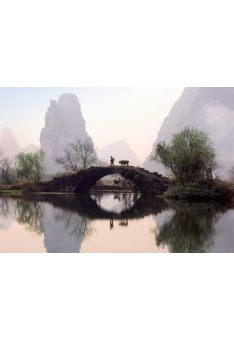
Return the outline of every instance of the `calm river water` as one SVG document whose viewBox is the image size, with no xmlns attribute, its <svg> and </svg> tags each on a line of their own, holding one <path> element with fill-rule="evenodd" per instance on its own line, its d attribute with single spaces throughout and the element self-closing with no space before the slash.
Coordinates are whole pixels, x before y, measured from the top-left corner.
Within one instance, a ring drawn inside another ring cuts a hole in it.
<svg viewBox="0 0 234 340">
<path fill-rule="evenodd" d="M 146 199 L 137 194 L 126 194 L 122 193 L 110 194 L 99 193 L 91 196 L 56 195 L 26 198 L 13 198 L 0 197 L 0 252 L 52 252 L 59 253 L 74 252 L 157 252 L 234 252 L 234 209 L 214 204 L 167 201 L 157 198 Z"/>
</svg>

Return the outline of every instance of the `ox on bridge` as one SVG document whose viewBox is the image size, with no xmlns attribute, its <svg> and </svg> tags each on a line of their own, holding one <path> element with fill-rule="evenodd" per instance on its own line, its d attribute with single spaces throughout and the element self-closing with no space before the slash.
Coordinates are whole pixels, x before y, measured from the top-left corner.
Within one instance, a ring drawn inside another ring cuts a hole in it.
<svg viewBox="0 0 234 340">
<path fill-rule="evenodd" d="M 124 178 L 131 181 L 134 185 L 137 191 L 141 192 L 144 195 L 148 195 L 155 194 L 153 195 L 161 194 L 167 190 L 169 183 L 169 179 L 157 173 L 151 173 L 142 168 L 130 166 L 126 167 L 121 166 L 101 167 L 94 166 L 87 169 L 81 169 L 78 173 L 69 175 L 60 176 L 55 178 L 47 184 L 47 191 L 72 192 L 79 194 L 88 194 L 91 188 L 102 178 L 108 175 L 120 174 Z"/>
</svg>

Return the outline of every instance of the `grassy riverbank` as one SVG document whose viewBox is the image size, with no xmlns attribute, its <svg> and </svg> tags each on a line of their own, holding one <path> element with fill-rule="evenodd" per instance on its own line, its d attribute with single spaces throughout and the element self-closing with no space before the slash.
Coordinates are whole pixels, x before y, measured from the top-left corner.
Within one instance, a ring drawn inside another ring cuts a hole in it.
<svg viewBox="0 0 234 340">
<path fill-rule="evenodd" d="M 15 197 L 19 197 L 23 195 L 22 191 L 20 190 L 0 190 L 0 196 L 6 196 Z"/>
<path fill-rule="evenodd" d="M 230 183 L 221 181 L 210 181 L 212 182 L 192 183 L 194 182 L 188 183 L 184 183 L 172 182 L 168 189 L 164 194 L 164 197 L 169 198 L 175 199 L 192 200 L 199 200 L 203 201 L 207 200 L 220 201 L 231 201 L 234 196 L 234 183 L 231 187 Z"/>
<path fill-rule="evenodd" d="M 24 196 L 57 194 L 74 194 L 73 190 L 56 191 L 56 190 L 52 191 L 51 189 L 47 187 L 46 182 L 42 182 L 37 184 L 29 182 L 21 182 L 23 183 L 19 183 L 4 185 L 0 185 L 0 195 L 2 196 L 17 197 Z M 132 188 L 117 186 L 119 185 L 100 185 L 98 186 L 94 186 L 91 191 L 91 193 L 107 192 L 122 193 L 131 193 L 133 192 Z"/>
<path fill-rule="evenodd" d="M 36 184 L 35 184 L 31 182 L 22 182 L 18 183 L 8 184 L 4 185 L 0 185 L 0 194 L 1 196 L 18 197 L 28 195 L 32 195 L 44 194 L 42 193 L 48 194 L 48 192 L 44 192 L 44 190 L 41 190 L 42 186 L 41 185 L 42 183 Z M 47 182 L 43 182 L 43 184 L 44 185 Z"/>
</svg>

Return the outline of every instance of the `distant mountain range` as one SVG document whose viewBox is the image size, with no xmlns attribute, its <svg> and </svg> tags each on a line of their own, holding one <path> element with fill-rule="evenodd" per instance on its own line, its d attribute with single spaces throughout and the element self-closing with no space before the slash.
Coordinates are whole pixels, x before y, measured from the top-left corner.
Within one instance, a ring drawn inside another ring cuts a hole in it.
<svg viewBox="0 0 234 340">
<path fill-rule="evenodd" d="M 167 117 L 165 118 L 154 144 L 152 152 L 159 141 L 164 141 L 169 142 L 174 134 L 179 132 L 186 127 L 192 127 L 206 132 L 209 136 L 216 150 L 218 166 L 217 172 L 219 176 L 226 178 L 229 176 L 229 172 L 232 166 L 234 166 L 234 153 L 233 149 L 234 139 L 234 88 L 216 87 L 198 87 L 196 88 L 185 88 L 181 96 L 173 106 Z M 159 163 L 150 161 L 150 155 L 144 163 L 144 167 L 151 171 L 157 171 L 161 173 L 166 173 Z"/>
<path fill-rule="evenodd" d="M 39 146 L 31 145 L 26 146 L 25 148 L 21 148 L 15 138 L 12 132 L 9 128 L 5 127 L 2 130 L 2 132 L 0 138 L 0 150 L 6 158 L 7 157 L 11 159 L 14 159 L 16 155 L 20 153 L 21 152 L 35 152 L 39 150 Z"/>
<path fill-rule="evenodd" d="M 83 117 L 79 101 L 76 95 L 69 93 L 65 93 L 59 97 L 58 101 L 52 100 L 50 102 L 45 117 L 45 124 L 41 131 L 40 138 L 40 146 L 30 145 L 22 149 L 17 142 L 13 134 L 9 128 L 3 128 L 0 138 L 0 149 L 6 157 L 13 159 L 19 152 L 35 152 L 41 149 L 45 152 L 45 169 L 48 174 L 54 174 L 57 172 L 62 172 L 63 170 L 62 166 L 56 163 L 55 159 L 64 156 L 64 150 L 68 148 L 70 143 L 74 143 L 77 139 L 84 140 L 88 138 L 92 140 L 87 131 L 86 130 L 86 124 Z M 141 162 L 126 141 L 117 141 L 98 150 L 97 155 L 99 160 L 98 164 L 109 163 L 111 155 L 115 158 L 115 165 L 121 160 L 129 160 L 131 165 L 140 166 Z"/>
<path fill-rule="evenodd" d="M 69 143 L 74 143 L 77 139 L 84 140 L 88 138 L 92 140 L 88 134 L 78 98 L 73 94 L 68 93 L 61 95 L 58 101 L 51 100 L 45 117 L 45 125 L 41 132 L 40 140 L 41 144 L 41 148 L 45 153 L 45 165 L 47 173 L 51 173 L 52 174 L 63 170 L 62 166 L 56 163 L 55 159 L 63 156 L 65 149 L 69 148 Z M 115 159 L 117 164 L 119 160 L 125 159 L 129 160 L 131 165 L 140 165 L 140 161 L 125 141 L 118 141 L 107 146 L 97 151 L 98 160 L 108 163 L 112 155 Z"/>
<path fill-rule="evenodd" d="M 152 154 L 156 144 L 160 141 L 170 141 L 174 133 L 177 133 L 186 127 L 193 127 L 205 131 L 209 136 L 215 148 L 219 167 L 217 171 L 218 175 L 227 178 L 231 169 L 234 165 L 234 153 L 233 149 L 234 139 L 234 88 L 216 87 L 185 88 L 181 96 L 173 106 L 163 123 L 157 137 L 153 147 Z M 20 152 L 35 152 L 41 147 L 46 154 L 46 169 L 48 173 L 53 173 L 64 170 L 56 164 L 55 159 L 62 156 L 64 149 L 78 138 L 83 139 L 90 138 L 86 130 L 86 125 L 81 110 L 78 98 L 72 94 L 62 94 L 58 101 L 51 100 L 45 118 L 45 125 L 41 132 L 40 140 L 41 146 L 29 145 L 24 148 L 20 147 L 13 134 L 9 128 L 3 128 L 0 137 L 0 150 L 8 157 L 12 159 Z M 119 141 L 104 147 L 97 151 L 98 158 L 103 161 L 109 163 L 110 157 L 113 156 L 116 164 L 123 159 L 129 160 L 131 165 L 140 166 L 141 162 L 126 141 Z M 151 171 L 157 171 L 161 173 L 165 173 L 163 167 L 158 163 L 150 161 L 150 154 L 144 163 L 144 167 Z"/>
<path fill-rule="evenodd" d="M 130 161 L 130 165 L 139 166 L 142 164 L 134 152 L 127 143 L 126 141 L 119 141 L 114 143 L 113 143 L 106 146 L 97 151 L 97 155 L 100 161 L 104 162 L 109 164 L 110 158 L 112 155 L 115 159 L 115 164 L 118 164 L 118 161 L 125 159 Z M 36 152 L 41 148 L 35 145 L 30 144 L 24 148 L 21 148 L 15 138 L 11 130 L 5 127 L 2 131 L 0 142 L 0 149 L 3 153 L 6 158 L 14 159 L 17 154 L 21 152 L 27 153 Z M 47 154 L 53 152 L 53 150 L 44 147 L 44 150 Z M 50 159 L 47 165 L 50 169 L 54 170 L 50 166 L 52 162 Z M 55 156 L 51 156 L 53 161 Z M 72 139 L 69 140 L 72 142 Z"/>
</svg>

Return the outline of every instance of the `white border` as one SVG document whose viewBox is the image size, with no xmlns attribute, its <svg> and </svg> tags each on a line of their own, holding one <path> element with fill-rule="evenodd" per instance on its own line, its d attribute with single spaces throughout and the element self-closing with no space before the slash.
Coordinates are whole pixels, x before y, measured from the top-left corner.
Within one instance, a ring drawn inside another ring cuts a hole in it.
<svg viewBox="0 0 234 340">
<path fill-rule="evenodd" d="M 119 0 L 79 1 L 25 0 L 17 1 L 0 1 L 0 86 L 7 86 L 230 86 L 234 86 L 233 47 L 233 16 L 232 1 L 201 0 L 191 1 L 168 0 L 158 1 Z M 0 289 L 1 295 L 1 338 L 5 340 L 18 339 L 57 339 L 119 339 L 157 339 L 226 339 L 233 339 L 232 319 L 233 286 L 233 255 L 135 255 L 94 255 L 12 255 L 0 255 L 1 277 Z"/>
</svg>

